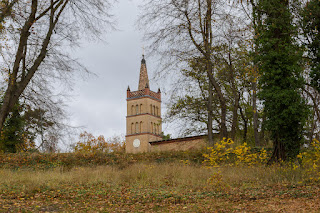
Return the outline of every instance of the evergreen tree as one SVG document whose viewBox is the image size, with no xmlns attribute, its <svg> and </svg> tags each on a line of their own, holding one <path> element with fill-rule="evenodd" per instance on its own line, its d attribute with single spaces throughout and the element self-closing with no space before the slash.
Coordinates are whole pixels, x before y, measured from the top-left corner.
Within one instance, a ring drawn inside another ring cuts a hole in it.
<svg viewBox="0 0 320 213">
<path fill-rule="evenodd" d="M 26 136 L 24 130 L 24 120 L 22 116 L 21 115 L 21 106 L 17 105 L 9 115 L 6 121 L 5 122 L 3 129 L 1 133 L 0 144 L 0 150 L 5 152 L 16 153 L 18 150 L 18 146 L 23 144 L 25 141 Z"/>
<path fill-rule="evenodd" d="M 320 25 L 320 0 L 312 0 L 306 4 L 301 13 L 302 19 L 301 17 L 302 29 L 306 39 L 306 46 L 308 50 L 308 54 L 311 61 L 310 66 L 311 64 L 311 70 L 310 74 L 311 80 L 311 85 L 315 88 L 320 92 L 320 47 L 320 35 L 319 31 Z"/>
<path fill-rule="evenodd" d="M 255 17 L 259 19 L 256 28 L 256 44 L 257 51 L 256 58 L 261 74 L 260 82 L 261 91 L 259 95 L 264 104 L 264 110 L 266 117 L 266 128 L 270 131 L 274 149 L 273 154 L 269 162 L 294 159 L 299 152 L 303 137 L 303 129 L 308 111 L 305 103 L 301 95 L 301 89 L 304 84 L 304 80 L 302 76 L 302 67 L 301 63 L 302 55 L 302 51 L 295 40 L 297 33 L 297 29 L 293 22 L 293 18 L 288 0 L 260 0 L 257 5 Z"/>
</svg>

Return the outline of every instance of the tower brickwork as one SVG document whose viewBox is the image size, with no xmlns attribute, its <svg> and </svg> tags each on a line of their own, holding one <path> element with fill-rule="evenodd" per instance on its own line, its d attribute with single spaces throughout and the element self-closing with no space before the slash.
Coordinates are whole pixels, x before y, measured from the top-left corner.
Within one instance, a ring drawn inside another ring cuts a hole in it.
<svg viewBox="0 0 320 213">
<path fill-rule="evenodd" d="M 146 62 L 144 58 L 144 56 L 141 62 L 140 75 L 139 79 L 139 83 L 138 90 L 142 90 L 146 87 L 149 87 L 149 82 L 147 70 L 146 66 Z"/>
<path fill-rule="evenodd" d="M 127 93 L 127 106 L 126 129 L 126 153 L 135 153 L 146 152 L 150 151 L 150 146 L 149 142 L 162 140 L 161 134 L 162 132 L 161 105 L 161 93 L 160 89 L 156 92 L 151 91 L 150 88 L 146 64 L 144 57 L 141 62 L 139 85 L 137 91 L 131 91 L 128 86 Z"/>
</svg>

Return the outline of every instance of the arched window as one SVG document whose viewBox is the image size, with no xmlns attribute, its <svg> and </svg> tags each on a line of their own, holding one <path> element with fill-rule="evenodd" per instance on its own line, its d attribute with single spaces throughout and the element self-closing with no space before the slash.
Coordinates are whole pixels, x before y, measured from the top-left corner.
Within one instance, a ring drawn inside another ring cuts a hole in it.
<svg viewBox="0 0 320 213">
<path fill-rule="evenodd" d="M 144 132 L 143 131 L 142 126 L 142 120 L 140 123 L 140 127 L 139 130 L 140 128 L 140 133 Z"/>
<path fill-rule="evenodd" d="M 156 135 L 156 124 L 154 122 L 154 132 Z"/>
<path fill-rule="evenodd" d="M 136 114 L 139 114 L 139 105 L 137 103 L 136 108 Z"/>
<path fill-rule="evenodd" d="M 159 109 L 160 108 L 156 107 L 156 115 L 159 116 Z"/>
<path fill-rule="evenodd" d="M 132 105 L 131 110 L 131 115 L 134 115 L 134 105 Z"/>
<path fill-rule="evenodd" d="M 155 110 L 156 112 L 155 107 L 155 106 L 153 106 L 153 115 L 155 115 Z"/>
<path fill-rule="evenodd" d="M 137 133 L 139 133 L 139 126 L 138 122 L 136 122 L 135 131 Z"/>
<path fill-rule="evenodd" d="M 151 122 L 151 130 L 150 128 L 152 134 L 153 132 L 153 122 Z"/>
<path fill-rule="evenodd" d="M 152 105 L 150 105 L 150 114 L 152 114 Z"/>
<path fill-rule="evenodd" d="M 131 126 L 131 134 L 134 134 L 134 123 L 132 123 Z"/>
<path fill-rule="evenodd" d="M 142 104 L 140 104 L 140 114 L 142 114 Z"/>
</svg>

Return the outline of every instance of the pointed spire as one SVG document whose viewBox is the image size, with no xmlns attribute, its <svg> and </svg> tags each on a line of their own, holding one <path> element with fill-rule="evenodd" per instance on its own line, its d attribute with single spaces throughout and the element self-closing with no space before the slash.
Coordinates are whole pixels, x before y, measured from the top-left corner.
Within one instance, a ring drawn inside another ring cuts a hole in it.
<svg viewBox="0 0 320 213">
<path fill-rule="evenodd" d="M 158 93 L 161 93 L 161 91 L 159 87 L 158 89 Z"/>
<path fill-rule="evenodd" d="M 146 64 L 145 57 L 144 59 L 144 54 L 141 56 L 143 57 L 141 61 L 141 64 Z"/>
<path fill-rule="evenodd" d="M 130 87 L 128 85 L 127 91 L 130 91 Z"/>
<path fill-rule="evenodd" d="M 142 55 L 143 57 L 141 61 L 140 75 L 139 82 L 138 90 L 142 90 L 146 88 L 146 86 L 147 84 L 149 88 L 149 82 L 147 70 L 146 65 L 146 60 L 144 59 L 144 55 Z"/>
</svg>

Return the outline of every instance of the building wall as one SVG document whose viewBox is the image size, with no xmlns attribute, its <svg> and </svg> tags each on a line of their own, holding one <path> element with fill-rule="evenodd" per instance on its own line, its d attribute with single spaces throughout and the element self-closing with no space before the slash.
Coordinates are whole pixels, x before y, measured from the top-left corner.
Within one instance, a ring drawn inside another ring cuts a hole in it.
<svg viewBox="0 0 320 213">
<path fill-rule="evenodd" d="M 186 151 L 191 150 L 200 149 L 207 146 L 207 140 L 206 136 L 197 136 L 193 137 L 183 138 L 169 140 L 167 141 L 159 141 L 152 143 L 150 143 L 150 150 L 151 152 L 168 151 Z"/>
<path fill-rule="evenodd" d="M 130 116 L 134 115 L 147 113 L 153 115 L 160 117 L 161 117 L 161 102 L 150 97 L 148 97 L 144 96 L 144 97 L 128 99 L 127 102 L 127 116 Z M 151 107 L 149 106 L 152 106 L 152 110 L 151 112 Z M 154 109 L 156 109 L 156 112 L 154 112 Z M 137 107 L 138 109 L 138 114 L 137 111 Z"/>
<path fill-rule="evenodd" d="M 137 99 L 127 100 L 127 110 L 126 135 L 130 135 L 138 133 L 152 133 L 158 135 L 160 135 L 162 131 L 162 127 L 161 122 L 162 122 L 161 115 L 161 102 L 147 97 Z"/>
<path fill-rule="evenodd" d="M 160 136 L 151 134 L 133 134 L 135 135 L 126 136 L 126 152 L 129 153 L 133 153 L 150 152 L 151 150 L 151 146 L 149 142 L 152 141 L 157 141 L 162 139 Z M 140 141 L 140 145 L 139 147 L 135 147 L 133 146 L 133 142 L 135 139 L 139 139 Z"/>
<path fill-rule="evenodd" d="M 162 130 L 161 107 L 161 101 L 152 98 L 147 96 L 143 96 L 143 97 L 127 99 L 126 136 L 126 153 L 131 153 L 150 152 L 150 141 L 157 141 L 162 139 L 161 134 Z M 133 147 L 133 142 L 136 138 L 140 140 L 140 147 Z"/>
</svg>

